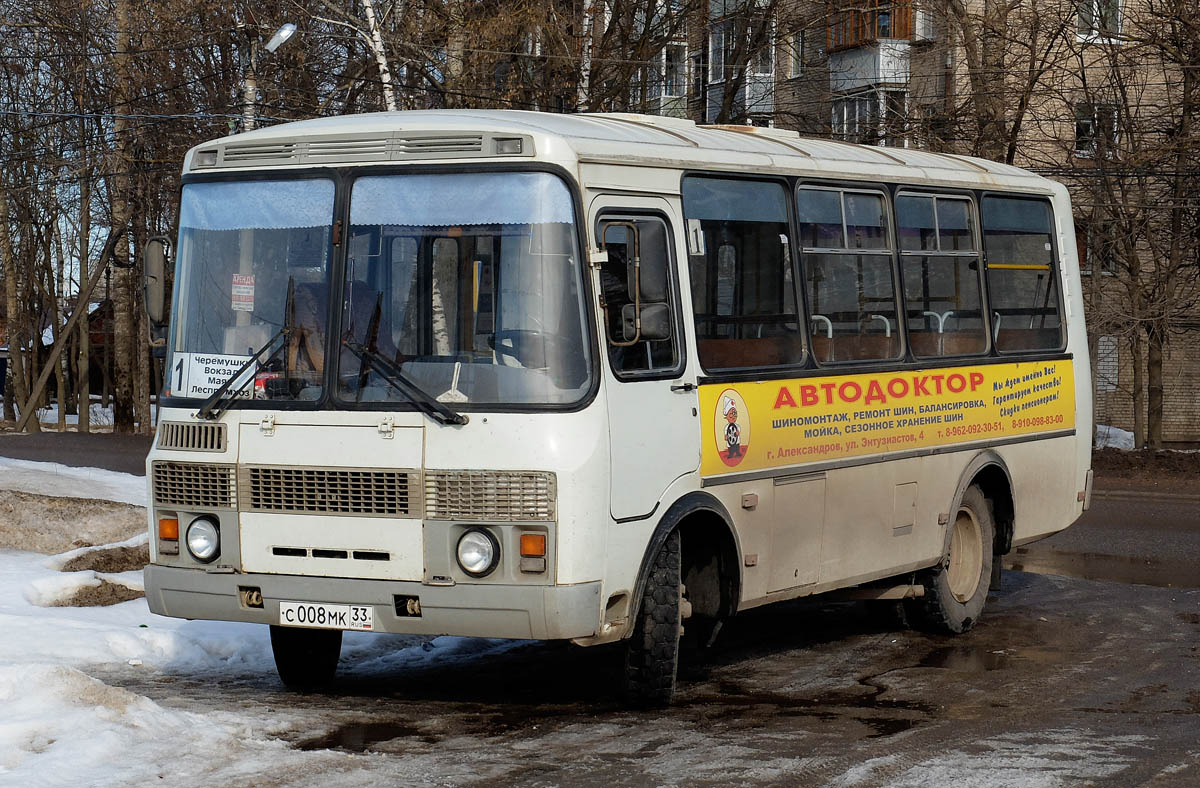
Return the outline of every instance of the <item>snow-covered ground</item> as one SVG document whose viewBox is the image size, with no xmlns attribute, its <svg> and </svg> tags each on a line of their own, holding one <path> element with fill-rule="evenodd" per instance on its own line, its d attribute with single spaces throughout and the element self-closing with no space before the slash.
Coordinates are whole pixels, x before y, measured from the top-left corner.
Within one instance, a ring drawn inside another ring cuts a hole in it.
<svg viewBox="0 0 1200 788">
<path fill-rule="evenodd" d="M 96 548 L 84 548 L 57 556 L 0 548 L 0 757 L 0 787 L 51 786 L 204 785 L 261 784 L 260 775 L 272 775 L 273 784 L 329 784 L 321 775 L 339 772 L 346 756 L 332 751 L 299 752 L 278 735 L 297 724 L 285 711 L 253 716 L 231 712 L 193 712 L 166 707 L 131 691 L 106 684 L 91 674 L 119 670 L 195 678 L 255 677 L 270 681 L 275 675 L 267 628 L 259 625 L 178 620 L 154 616 L 141 598 L 105 607 L 59 607 L 81 590 L 105 581 L 140 590 L 141 572 L 60 572 L 66 562 Z M 145 505 L 145 479 L 125 474 L 0 458 L 0 488 L 62 496 L 96 497 Z M 507 650 L 515 645 L 504 641 L 415 638 L 346 632 L 342 654 L 366 670 L 395 670 L 399 665 L 478 658 L 480 652 Z M 334 781 L 340 785 L 370 784 L 365 773 Z M 129 547 L 141 546 L 148 538 L 143 533 L 119 544 Z"/>
<path fill-rule="evenodd" d="M 112 406 L 104 407 L 98 401 L 91 404 L 90 413 L 90 424 L 103 426 L 113 424 L 113 411 Z M 38 409 L 38 418 L 43 423 L 56 424 L 58 420 L 58 408 L 57 403 Z M 77 425 L 80 417 L 76 414 L 67 414 L 65 420 L 68 425 Z"/>
<path fill-rule="evenodd" d="M 147 504 L 147 481 L 144 477 L 96 468 L 67 466 L 56 463 L 37 462 L 0 457 L 0 489 L 55 496 L 109 500 L 143 506 Z"/>
</svg>

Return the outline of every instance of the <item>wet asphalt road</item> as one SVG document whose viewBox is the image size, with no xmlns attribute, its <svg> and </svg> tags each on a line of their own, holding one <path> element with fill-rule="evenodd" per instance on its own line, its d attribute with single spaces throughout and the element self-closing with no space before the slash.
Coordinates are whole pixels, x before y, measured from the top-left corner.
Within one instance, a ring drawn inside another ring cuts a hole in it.
<svg viewBox="0 0 1200 788">
<path fill-rule="evenodd" d="M 461 655 L 440 664 L 394 657 L 417 640 L 375 635 L 365 659 L 343 658 L 338 682 L 330 693 L 303 696 L 284 691 L 271 671 L 207 676 L 184 667 L 157 673 L 130 667 L 97 669 L 92 675 L 173 708 L 237 718 L 294 749 L 328 755 L 298 771 L 250 777 L 238 765 L 215 762 L 212 775 L 197 775 L 195 785 L 503 784 L 533 786 L 750 785 L 891 786 L 1141 786 L 1191 788 L 1200 784 L 1200 498 L 1101 495 L 1077 525 L 1049 539 L 1017 549 L 1005 562 L 1009 570 L 974 631 L 952 639 L 904 629 L 888 609 L 808 599 L 747 612 L 729 623 L 706 664 L 686 666 L 675 706 L 658 712 L 626 711 L 614 697 L 620 655 L 616 648 L 580 649 L 561 644 L 466 645 Z M 48 437 L 0 435 L 0 454 L 137 472 L 148 443 L 103 436 Z"/>
<path fill-rule="evenodd" d="M 1091 509 L 1073 526 L 1045 540 L 1017 549 L 1007 557 L 1006 566 L 1036 572 L 1068 575 L 1081 578 L 1172 587 L 1200 587 L 1200 497 L 1167 497 L 1125 493 L 1106 494 L 1093 498 Z"/>
<path fill-rule="evenodd" d="M 932 636 L 906 629 L 884 610 L 860 604 L 804 600 L 747 612 L 729 623 L 706 665 L 686 667 L 676 706 L 657 712 L 626 711 L 615 698 L 619 651 L 533 643 L 497 649 L 487 645 L 438 665 L 388 657 L 388 648 L 412 647 L 413 639 L 382 636 L 367 659 L 343 659 L 336 687 L 324 695 L 286 693 L 270 672 L 208 678 L 183 669 L 150 675 L 131 669 L 95 674 L 168 706 L 208 713 L 233 712 L 299 750 L 342 755 L 278 777 L 282 784 L 323 785 L 387 784 L 571 786 L 708 785 L 933 786 L 1141 786 L 1188 788 L 1200 785 L 1200 570 L 1194 558 L 1200 539 L 1195 504 L 1188 500 L 1100 500 L 1075 528 L 1017 552 L 1008 562 L 1038 571 L 1008 571 L 975 629 L 959 638 Z M 224 774 L 225 784 L 261 784 Z"/>
</svg>

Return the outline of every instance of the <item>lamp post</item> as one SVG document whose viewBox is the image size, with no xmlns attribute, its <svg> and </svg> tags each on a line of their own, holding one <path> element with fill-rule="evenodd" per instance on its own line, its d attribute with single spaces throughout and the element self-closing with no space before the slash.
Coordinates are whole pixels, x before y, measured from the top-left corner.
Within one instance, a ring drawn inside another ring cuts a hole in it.
<svg viewBox="0 0 1200 788">
<path fill-rule="evenodd" d="M 248 32 L 250 52 L 247 66 L 243 81 L 243 131 L 250 131 L 256 128 L 257 82 L 256 73 L 259 50 L 259 38 L 253 30 Z M 272 53 L 291 38 L 297 30 L 296 25 L 287 22 L 279 28 L 265 46 L 268 53 Z"/>
</svg>

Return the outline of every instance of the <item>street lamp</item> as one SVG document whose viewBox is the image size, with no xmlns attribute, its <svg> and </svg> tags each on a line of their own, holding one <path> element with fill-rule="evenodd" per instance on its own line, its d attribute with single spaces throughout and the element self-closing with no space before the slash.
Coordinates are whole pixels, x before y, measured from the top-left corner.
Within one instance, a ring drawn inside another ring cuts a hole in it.
<svg viewBox="0 0 1200 788">
<path fill-rule="evenodd" d="M 257 83 L 256 74 L 259 44 L 259 37 L 252 30 L 249 34 L 250 42 L 250 53 L 247 67 L 243 81 L 243 131 L 250 131 L 256 128 Z M 295 24 L 287 23 L 279 28 L 265 46 L 268 53 L 273 53 L 281 46 L 293 37 L 297 29 Z"/>
</svg>

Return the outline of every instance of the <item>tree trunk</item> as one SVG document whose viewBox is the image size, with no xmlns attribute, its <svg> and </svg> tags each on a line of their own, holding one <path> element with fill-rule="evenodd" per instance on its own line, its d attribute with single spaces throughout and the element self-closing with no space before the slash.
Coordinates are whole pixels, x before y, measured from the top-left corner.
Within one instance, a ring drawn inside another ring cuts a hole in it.
<svg viewBox="0 0 1200 788">
<path fill-rule="evenodd" d="M 397 108 L 392 82 L 392 77 L 382 38 L 381 32 L 376 18 L 373 0 L 361 0 L 367 21 L 372 51 L 377 63 L 380 75 L 380 80 L 387 110 L 394 112 Z"/>
<path fill-rule="evenodd" d="M 593 50 L 594 0 L 583 0 L 582 19 L 581 62 L 577 94 L 576 109 L 581 112 L 590 110 L 590 88 Z"/>
<path fill-rule="evenodd" d="M 149 325 L 142 306 L 141 290 L 137 288 L 131 294 L 131 314 L 134 318 L 135 395 L 134 399 L 137 434 L 148 435 L 153 433 L 154 426 L 150 410 L 150 381 L 151 373 L 149 347 Z M 139 225 L 138 229 L 133 233 L 135 249 L 144 249 L 146 241 L 146 230 Z M 139 263 L 131 271 L 131 280 L 140 283 L 142 267 Z"/>
<path fill-rule="evenodd" d="M 4 265 L 9 353 L 9 370 L 12 382 L 11 391 L 17 403 L 24 405 L 29 400 L 22 348 L 26 345 L 25 335 L 26 321 L 23 306 L 25 299 L 21 299 L 16 272 L 16 259 L 9 230 L 9 208 L 7 191 L 0 187 L 0 261 Z M 37 419 L 31 419 L 29 431 L 39 431 L 40 425 Z M 6 386 L 6 393 L 11 389 Z"/>
<path fill-rule="evenodd" d="M 1163 405 L 1164 388 L 1163 383 L 1163 349 L 1165 341 L 1165 331 L 1161 321 L 1155 321 L 1147 330 L 1147 388 L 1148 392 L 1147 415 L 1147 437 L 1150 448 L 1160 451 L 1163 447 L 1163 422 L 1164 418 Z"/>
<path fill-rule="evenodd" d="M 84 433 L 90 432 L 90 334 L 89 315 L 85 315 L 79 325 L 77 371 L 78 431 Z M 79 287 L 83 288 L 85 282 L 89 281 L 89 265 L 91 221 L 90 209 L 91 193 L 90 179 L 85 176 L 80 187 L 79 274 Z M 90 311 L 90 297 L 78 307 Z M 91 169 L 85 166 L 85 172 Z"/>
<path fill-rule="evenodd" d="M 1143 448 L 1145 444 L 1146 432 L 1146 409 L 1144 379 L 1144 364 L 1142 356 L 1143 345 L 1140 328 L 1134 330 L 1132 337 L 1132 391 L 1134 426 L 1134 436 L 1135 448 Z"/>
<path fill-rule="evenodd" d="M 129 433 L 134 431 L 135 347 L 134 303 L 128 240 L 123 240 L 114 251 L 114 285 L 112 297 L 115 314 L 114 349 L 116 366 L 113 406 L 114 432 Z M 117 113 L 113 120 L 115 159 L 110 180 L 113 229 L 130 226 L 132 208 L 130 200 L 131 136 L 134 132 L 125 114 Z M 130 61 L 131 37 L 131 0 L 117 0 L 115 22 L 117 41 L 114 65 L 116 74 L 114 106 L 129 112 L 128 100 L 132 93 Z"/>
</svg>

